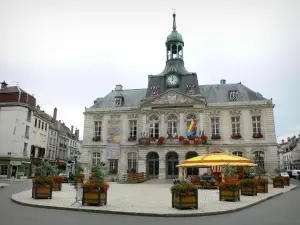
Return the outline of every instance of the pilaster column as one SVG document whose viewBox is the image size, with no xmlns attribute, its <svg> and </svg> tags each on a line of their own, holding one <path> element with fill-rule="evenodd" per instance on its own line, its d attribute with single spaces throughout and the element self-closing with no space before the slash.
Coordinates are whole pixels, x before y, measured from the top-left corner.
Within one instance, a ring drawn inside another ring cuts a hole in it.
<svg viewBox="0 0 300 225">
<path fill-rule="evenodd" d="M 146 159 L 139 159 L 138 162 L 138 171 L 136 172 L 140 172 L 138 173 L 142 172 L 146 173 Z"/>
<path fill-rule="evenodd" d="M 166 167 L 165 169 L 166 165 L 166 162 L 165 158 L 160 157 L 159 160 L 159 179 L 166 179 Z"/>
<path fill-rule="evenodd" d="M 164 136 L 164 137 L 166 136 L 165 121 L 165 114 L 161 114 L 160 116 L 159 131 L 159 136 Z"/>
<path fill-rule="evenodd" d="M 178 135 L 181 136 L 185 136 L 184 133 L 185 135 L 184 123 L 185 125 L 184 118 L 184 113 L 180 113 L 179 116 L 179 131 Z"/>
</svg>

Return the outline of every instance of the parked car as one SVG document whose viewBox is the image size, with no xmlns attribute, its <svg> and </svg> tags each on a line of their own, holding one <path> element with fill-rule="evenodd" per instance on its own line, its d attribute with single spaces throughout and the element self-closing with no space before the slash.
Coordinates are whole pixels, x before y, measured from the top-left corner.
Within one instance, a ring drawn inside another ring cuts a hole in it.
<svg viewBox="0 0 300 225">
<path fill-rule="evenodd" d="M 300 170 L 292 170 L 292 176 L 294 179 L 298 179 L 299 175 L 298 171 L 299 173 L 300 171 Z"/>
<path fill-rule="evenodd" d="M 286 172 L 289 174 L 290 178 L 292 178 L 292 170 L 287 170 Z"/>
<path fill-rule="evenodd" d="M 289 174 L 286 172 L 282 172 L 279 174 L 283 177 L 285 177 L 290 178 Z"/>
</svg>

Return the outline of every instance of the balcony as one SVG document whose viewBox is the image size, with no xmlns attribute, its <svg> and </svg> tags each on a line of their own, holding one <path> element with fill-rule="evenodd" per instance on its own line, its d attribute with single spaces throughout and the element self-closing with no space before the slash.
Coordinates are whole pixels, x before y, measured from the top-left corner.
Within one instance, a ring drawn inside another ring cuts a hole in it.
<svg viewBox="0 0 300 225">
<path fill-rule="evenodd" d="M 194 136 L 186 137 L 181 136 L 179 137 L 170 137 L 164 138 L 166 137 L 160 137 L 157 139 L 154 137 L 144 137 L 139 139 L 138 141 L 139 145 L 207 145 L 207 136 L 203 136 L 199 137 Z"/>
</svg>

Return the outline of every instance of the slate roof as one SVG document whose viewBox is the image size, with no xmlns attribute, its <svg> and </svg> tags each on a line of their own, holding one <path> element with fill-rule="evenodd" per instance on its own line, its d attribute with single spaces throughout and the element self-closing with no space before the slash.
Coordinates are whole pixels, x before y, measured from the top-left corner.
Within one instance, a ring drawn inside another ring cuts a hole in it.
<svg viewBox="0 0 300 225">
<path fill-rule="evenodd" d="M 262 95 L 257 92 L 255 92 L 247 87 L 240 83 L 236 83 L 234 84 L 223 84 L 203 85 L 199 85 L 201 95 L 206 98 L 207 103 L 218 103 L 231 102 L 228 98 L 228 92 L 231 90 L 238 90 L 239 94 L 239 99 L 236 101 L 250 101 L 267 100 Z M 130 89 L 119 91 L 113 91 L 104 97 L 98 98 L 94 101 L 92 108 L 115 108 L 114 103 L 114 98 L 117 94 L 122 93 L 124 100 L 122 107 L 132 107 L 137 106 L 141 104 L 141 100 L 145 98 L 147 90 L 147 88 L 142 89 Z"/>
<path fill-rule="evenodd" d="M 22 89 L 21 88 L 17 89 L 19 88 L 16 86 L 11 86 L 4 88 L 0 89 L 0 94 L 3 93 L 17 93 L 15 92 L 19 93 L 19 90 L 20 89 L 21 91 L 22 92 L 27 94 L 27 92 Z"/>
</svg>

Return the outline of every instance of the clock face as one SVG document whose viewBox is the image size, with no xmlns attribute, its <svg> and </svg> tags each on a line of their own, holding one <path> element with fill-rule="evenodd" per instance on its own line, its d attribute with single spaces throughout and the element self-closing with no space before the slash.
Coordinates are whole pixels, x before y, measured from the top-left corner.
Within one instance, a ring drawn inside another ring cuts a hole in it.
<svg viewBox="0 0 300 225">
<path fill-rule="evenodd" d="M 169 75 L 167 78 L 167 85 L 173 87 L 178 85 L 179 81 L 179 79 L 177 75 Z"/>
</svg>

